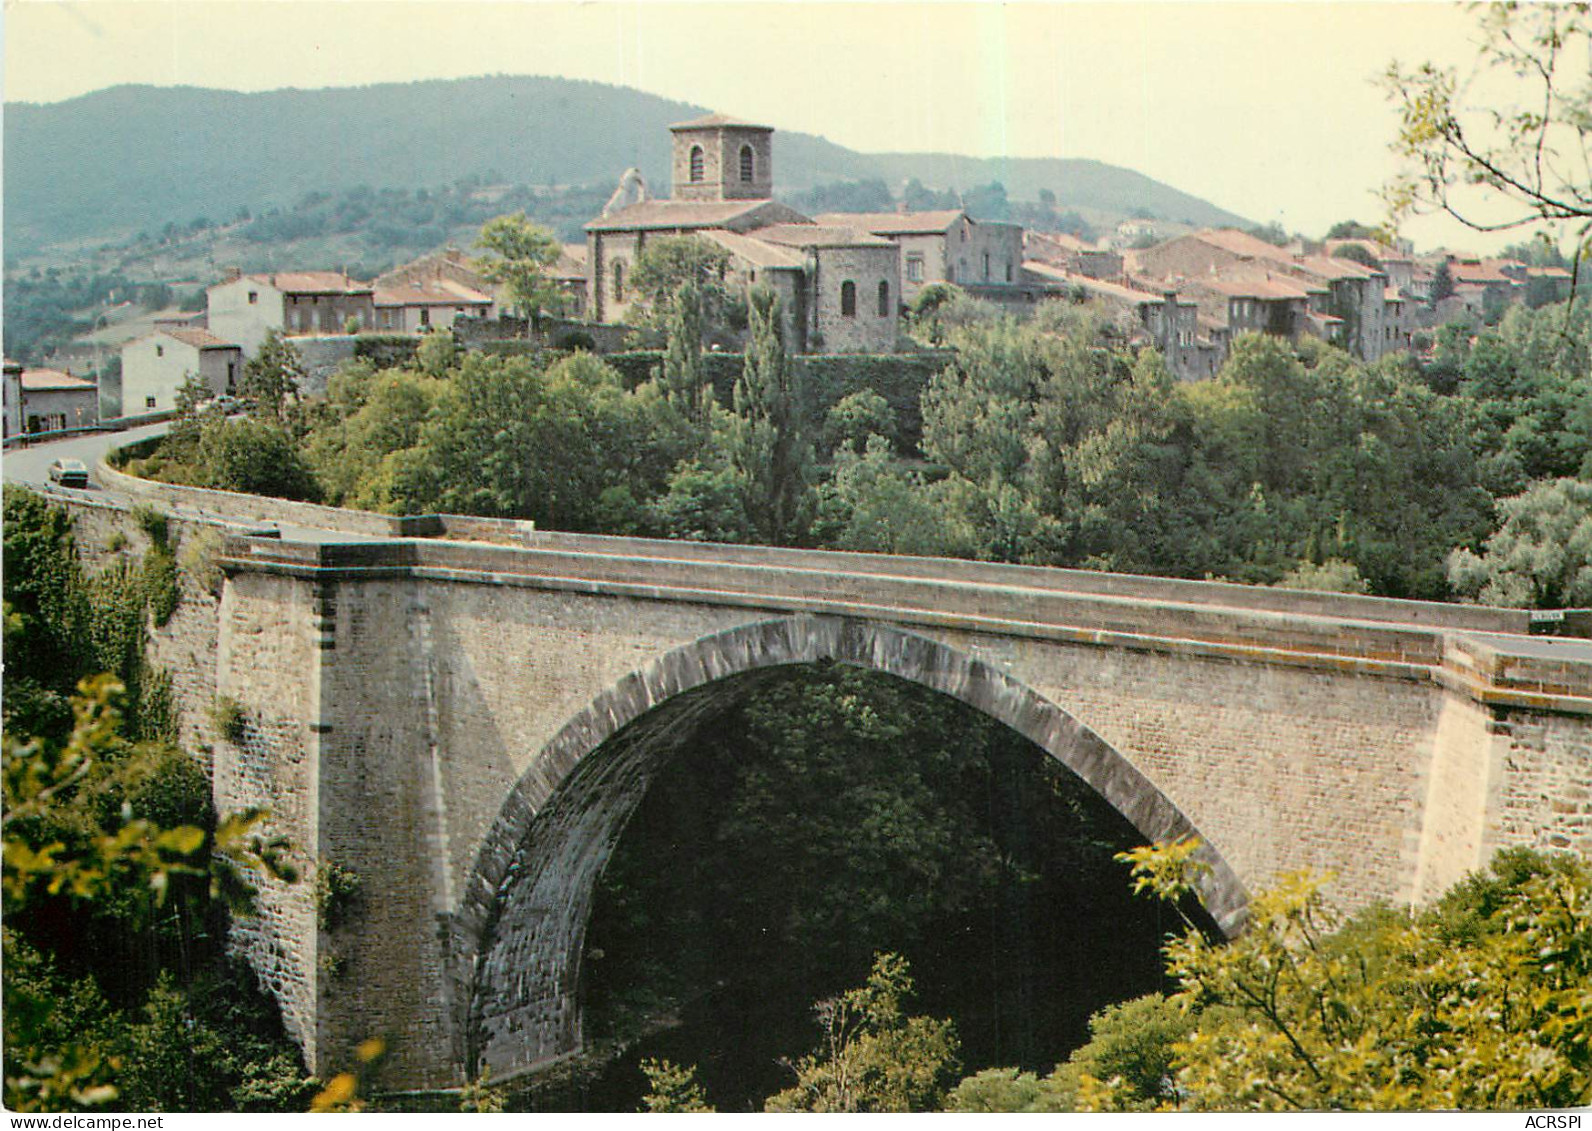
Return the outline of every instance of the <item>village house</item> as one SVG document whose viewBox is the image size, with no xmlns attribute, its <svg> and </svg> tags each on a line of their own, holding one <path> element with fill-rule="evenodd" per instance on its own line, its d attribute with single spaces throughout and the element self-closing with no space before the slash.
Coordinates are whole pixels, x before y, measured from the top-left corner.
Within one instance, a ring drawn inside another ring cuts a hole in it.
<svg viewBox="0 0 1592 1131">
<path fill-rule="evenodd" d="M 99 396 L 97 383 L 55 369 L 26 367 L 20 363 L 5 358 L 3 392 L 4 403 L 3 424 L 5 437 L 74 428 L 91 427 L 99 423 Z"/>
<path fill-rule="evenodd" d="M 378 277 L 373 284 L 374 329 L 386 332 L 411 333 L 450 328 L 457 317 L 490 318 L 497 315 L 499 307 L 497 290 L 492 282 L 476 270 L 470 258 L 457 248 L 450 247 L 391 270 Z"/>
<path fill-rule="evenodd" d="M 175 409 L 177 393 L 191 373 L 201 377 L 213 396 L 236 394 L 243 373 L 244 355 L 240 346 L 222 339 L 209 330 L 190 327 L 164 327 L 122 346 L 122 414 L 130 416 Z"/>
<path fill-rule="evenodd" d="M 1135 283 L 1151 290 L 1169 284 L 1201 301 L 1202 314 L 1228 327 L 1229 336 L 1248 330 L 1274 334 L 1295 341 L 1307 334 L 1335 342 L 1364 361 L 1374 361 L 1390 349 L 1409 347 L 1408 315 L 1398 293 L 1391 296 L 1387 272 L 1353 260 L 1286 250 L 1234 229 L 1206 229 L 1125 254 L 1126 272 Z"/>
<path fill-rule="evenodd" d="M 351 323 L 359 331 L 375 326 L 374 289 L 371 284 L 358 282 L 339 272 L 309 271 L 245 275 L 234 271 L 227 280 L 208 288 L 207 328 L 215 335 L 241 347 L 246 357 L 253 357 L 271 330 L 286 336 L 344 334 Z"/>
<path fill-rule="evenodd" d="M 635 299 L 628 280 L 647 242 L 666 236 L 697 235 L 730 252 L 730 279 L 735 285 L 770 284 L 781 297 L 787 345 L 797 352 L 887 352 L 897 347 L 901 294 L 899 249 L 888 240 L 844 226 L 817 224 L 799 212 L 773 200 L 772 129 L 715 114 L 671 127 L 673 149 L 671 198 L 652 201 L 638 172 L 627 171 L 603 215 L 587 224 L 586 271 L 588 317 L 599 322 L 622 322 Z"/>
<path fill-rule="evenodd" d="M 934 282 L 951 282 L 975 294 L 998 302 L 1007 300 L 1009 289 L 1022 286 L 1023 228 L 1015 224 L 975 220 L 962 209 L 915 212 L 825 213 L 814 217 L 816 223 L 856 230 L 889 240 L 899 248 L 902 301 L 909 304 L 923 287 Z"/>
</svg>

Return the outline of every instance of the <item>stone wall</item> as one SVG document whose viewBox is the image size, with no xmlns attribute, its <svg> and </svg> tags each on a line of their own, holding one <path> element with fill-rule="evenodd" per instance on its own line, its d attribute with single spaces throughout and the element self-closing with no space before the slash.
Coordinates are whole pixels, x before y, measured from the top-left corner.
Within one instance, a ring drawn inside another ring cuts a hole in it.
<svg viewBox="0 0 1592 1131">
<path fill-rule="evenodd" d="M 809 337 L 809 349 L 825 353 L 888 353 L 896 347 L 900 290 L 898 250 L 892 245 L 875 246 L 819 247 L 814 287 L 815 293 L 812 321 L 818 338 Z M 847 282 L 855 287 L 855 315 L 842 315 L 842 292 Z M 886 314 L 879 314 L 878 287 L 883 282 L 890 290 Z"/>
</svg>

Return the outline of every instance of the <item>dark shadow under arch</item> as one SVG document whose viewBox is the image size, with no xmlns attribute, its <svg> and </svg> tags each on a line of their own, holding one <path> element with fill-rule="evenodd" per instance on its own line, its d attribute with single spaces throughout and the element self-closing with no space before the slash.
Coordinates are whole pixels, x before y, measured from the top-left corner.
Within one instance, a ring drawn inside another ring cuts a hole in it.
<svg viewBox="0 0 1592 1131">
<path fill-rule="evenodd" d="M 692 734 L 699 722 L 721 710 L 761 673 L 793 664 L 835 661 L 884 672 L 957 699 L 1017 731 L 1077 774 L 1151 842 L 1201 835 L 1190 820 L 1120 753 L 1058 706 L 998 670 L 938 641 L 875 622 L 806 615 L 758 622 L 705 637 L 668 653 L 600 695 L 540 752 L 511 792 L 481 851 L 455 920 L 457 1005 L 463 1067 L 472 1076 L 485 1069 L 501 1081 L 581 1046 L 577 969 L 594 885 L 657 767 Z M 1231 935 L 1242 923 L 1248 896 L 1233 870 L 1207 840 L 1198 895 L 1219 927 Z"/>
</svg>

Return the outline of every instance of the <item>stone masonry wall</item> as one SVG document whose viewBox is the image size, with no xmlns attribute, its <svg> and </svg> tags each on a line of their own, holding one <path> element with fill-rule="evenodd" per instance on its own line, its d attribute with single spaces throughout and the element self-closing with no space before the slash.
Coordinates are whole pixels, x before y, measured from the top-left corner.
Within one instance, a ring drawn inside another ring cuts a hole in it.
<svg viewBox="0 0 1592 1131">
<path fill-rule="evenodd" d="M 1507 712 L 1496 727 L 1500 740 L 1502 764 L 1496 833 L 1496 846 L 1522 845 L 1545 850 L 1574 850 L 1584 857 L 1592 857 L 1592 729 L 1585 718 L 1521 710 Z"/>
</svg>

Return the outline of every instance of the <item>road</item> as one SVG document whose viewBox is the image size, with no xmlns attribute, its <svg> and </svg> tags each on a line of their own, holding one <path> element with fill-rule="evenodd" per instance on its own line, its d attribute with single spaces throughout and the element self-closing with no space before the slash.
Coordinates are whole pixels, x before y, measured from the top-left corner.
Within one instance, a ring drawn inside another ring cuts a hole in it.
<svg viewBox="0 0 1592 1131">
<path fill-rule="evenodd" d="M 44 442 L 24 448 L 20 447 L 6 450 L 0 460 L 0 470 L 6 483 L 41 485 L 47 484 L 47 470 L 50 463 L 59 458 L 78 459 L 90 469 L 90 480 L 94 482 L 94 470 L 99 459 L 111 448 L 126 445 L 142 439 L 163 435 L 169 426 L 169 422 L 161 422 L 119 432 L 106 432 Z"/>
<path fill-rule="evenodd" d="M 170 422 L 161 422 L 119 432 L 107 432 L 44 442 L 28 447 L 6 450 L 0 460 L 0 472 L 5 483 L 40 487 L 48 485 L 47 469 L 58 458 L 78 459 L 90 469 L 91 493 L 109 495 L 97 481 L 95 469 L 102 456 L 111 449 L 165 434 Z M 366 542 L 376 540 L 369 536 L 339 530 L 274 523 L 258 523 L 241 517 L 238 524 L 259 529 L 276 529 L 284 540 L 319 543 Z M 186 508 L 174 507 L 174 513 L 181 516 Z"/>
</svg>

